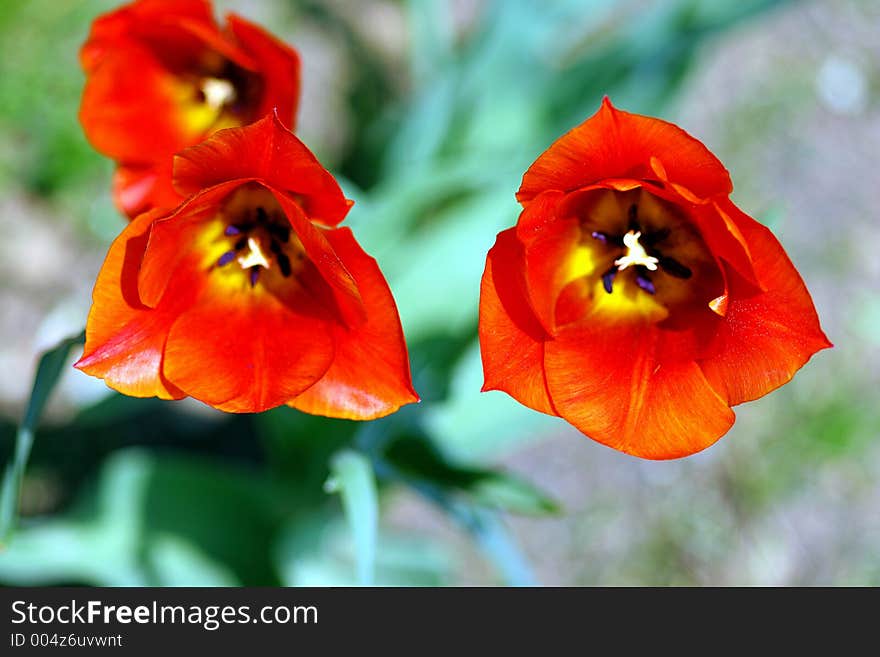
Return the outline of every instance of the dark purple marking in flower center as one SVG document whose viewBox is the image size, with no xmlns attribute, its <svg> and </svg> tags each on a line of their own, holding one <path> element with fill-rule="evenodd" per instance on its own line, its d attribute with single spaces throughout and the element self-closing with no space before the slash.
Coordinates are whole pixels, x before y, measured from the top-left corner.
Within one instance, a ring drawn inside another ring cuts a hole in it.
<svg viewBox="0 0 880 657">
<path fill-rule="evenodd" d="M 287 244 L 290 240 L 291 229 L 271 217 L 264 207 L 259 206 L 254 209 L 254 219 L 228 224 L 224 230 L 224 236 L 238 238 L 234 244 L 233 249 L 222 254 L 216 264 L 221 267 L 230 264 L 235 258 L 237 253 L 247 246 L 250 232 L 257 228 L 261 228 L 270 240 L 270 250 L 278 264 L 281 274 L 286 278 L 292 274 L 291 258 L 285 253 L 282 244 Z M 255 286 L 259 278 L 260 265 L 249 268 L 249 278 L 251 286 Z M 302 260 L 305 256 L 301 253 L 296 253 L 297 259 Z"/>
<path fill-rule="evenodd" d="M 692 270 L 671 257 L 663 255 L 655 246 L 666 240 L 670 234 L 668 227 L 653 231 L 642 229 L 638 220 L 638 204 L 632 203 L 627 210 L 628 231 L 641 233 L 639 240 L 648 255 L 657 258 L 660 269 L 671 276 L 681 279 L 689 279 L 692 275 Z M 649 275 L 649 270 L 642 265 L 635 265 L 636 281 L 639 288 L 652 295 L 656 294 L 656 288 Z M 617 234 L 600 231 L 592 231 L 590 236 L 605 245 L 620 247 L 624 246 L 623 234 Z M 602 275 L 603 287 L 608 294 L 613 293 L 613 282 L 618 270 L 617 267 L 612 267 Z"/>
</svg>

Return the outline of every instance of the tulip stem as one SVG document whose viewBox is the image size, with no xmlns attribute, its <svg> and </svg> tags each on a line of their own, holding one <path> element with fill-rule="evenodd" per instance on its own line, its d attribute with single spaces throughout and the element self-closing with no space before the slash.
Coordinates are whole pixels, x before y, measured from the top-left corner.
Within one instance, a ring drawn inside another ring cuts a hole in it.
<svg viewBox="0 0 880 657">
<path fill-rule="evenodd" d="M 33 443 L 35 431 L 43 410 L 59 378 L 73 348 L 84 344 L 86 334 L 83 332 L 76 336 L 65 339 L 52 349 L 43 353 L 39 361 L 31 394 L 26 407 L 23 419 L 17 432 L 14 453 L 5 468 L 0 489 L 0 549 L 7 544 L 15 527 L 23 478 Z"/>
</svg>

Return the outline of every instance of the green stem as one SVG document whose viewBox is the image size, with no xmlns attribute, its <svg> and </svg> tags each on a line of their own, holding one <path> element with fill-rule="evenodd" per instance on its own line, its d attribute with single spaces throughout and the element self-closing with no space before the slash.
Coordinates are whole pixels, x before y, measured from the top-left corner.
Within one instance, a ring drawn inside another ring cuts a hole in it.
<svg viewBox="0 0 880 657">
<path fill-rule="evenodd" d="M 85 343 L 85 336 L 84 332 L 74 337 L 67 338 L 41 356 L 35 376 L 32 390 L 22 422 L 17 433 L 13 457 L 4 470 L 0 495 L 0 548 L 8 542 L 15 527 L 23 478 L 33 443 L 35 430 L 47 401 L 59 379 L 72 349 Z"/>
</svg>

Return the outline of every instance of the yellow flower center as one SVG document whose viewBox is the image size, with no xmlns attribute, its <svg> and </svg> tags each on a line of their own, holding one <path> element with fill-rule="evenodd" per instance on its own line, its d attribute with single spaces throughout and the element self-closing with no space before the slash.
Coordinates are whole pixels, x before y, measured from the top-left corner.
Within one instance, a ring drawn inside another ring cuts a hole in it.
<svg viewBox="0 0 880 657">
<path fill-rule="evenodd" d="M 617 321 L 626 320 L 677 323 L 684 325 L 692 312 L 703 312 L 710 300 L 718 296 L 724 285 L 717 263 L 684 210 L 642 188 L 629 190 L 594 190 L 572 195 L 564 208 L 565 213 L 578 219 L 580 236 L 557 271 L 559 295 L 554 309 L 557 327 L 581 321 L 589 315 L 604 315 Z"/>
<path fill-rule="evenodd" d="M 277 292 L 285 288 L 297 288 L 296 277 L 307 264 L 304 247 L 292 229 L 282 209 L 271 192 L 254 184 L 241 187 L 228 197 L 215 217 L 206 223 L 197 247 L 203 252 L 204 267 L 231 289 L 259 291 L 268 288 Z"/>
</svg>

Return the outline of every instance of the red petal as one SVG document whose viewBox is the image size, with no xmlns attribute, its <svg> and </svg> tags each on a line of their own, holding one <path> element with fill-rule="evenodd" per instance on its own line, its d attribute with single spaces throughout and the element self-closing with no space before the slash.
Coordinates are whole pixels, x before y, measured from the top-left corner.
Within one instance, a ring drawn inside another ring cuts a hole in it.
<svg viewBox="0 0 880 657">
<path fill-rule="evenodd" d="M 220 202 L 243 183 L 239 181 L 233 181 L 225 184 L 216 186 L 192 197 L 173 211 L 167 211 L 156 219 L 150 228 L 146 251 L 139 270 L 137 286 L 138 297 L 145 306 L 157 307 L 165 294 L 166 289 L 180 264 L 191 255 L 191 251 L 202 228 L 204 221 L 216 215 L 220 210 Z"/>
<path fill-rule="evenodd" d="M 117 205 L 130 219 L 153 208 L 168 209 L 176 207 L 183 199 L 171 184 L 171 160 L 165 160 L 160 163 L 149 165 L 120 165 L 115 172 L 113 180 L 113 196 Z"/>
<path fill-rule="evenodd" d="M 531 308 L 548 333 L 553 334 L 556 329 L 556 304 L 562 290 L 570 280 L 568 263 L 575 252 L 581 236 L 579 220 L 574 216 L 561 217 L 556 215 L 559 203 L 564 197 L 563 193 L 550 191 L 541 194 L 523 210 L 517 225 L 516 232 L 523 246 L 526 282 Z"/>
<path fill-rule="evenodd" d="M 704 241 L 724 274 L 722 260 L 729 264 L 747 281 L 759 288 L 759 285 L 752 264 L 748 246 L 737 226 L 716 201 L 693 203 L 674 189 L 666 188 L 649 182 L 640 185 L 648 192 L 680 207 L 699 231 Z"/>
<path fill-rule="evenodd" d="M 207 276 L 196 258 L 182 262 L 173 276 L 174 295 L 167 293 L 158 309 L 162 308 L 167 298 L 194 290 L 198 296 L 194 303 L 179 315 L 171 326 L 165 348 L 163 371 L 168 380 L 191 396 L 218 409 L 230 412 L 260 412 L 285 403 L 301 393 L 323 376 L 333 359 L 332 321 L 325 308 L 304 289 L 291 285 L 289 297 L 279 297 L 260 286 L 229 286 Z"/>
<path fill-rule="evenodd" d="M 326 237 L 335 252 L 355 278 L 366 308 L 366 322 L 352 329 L 339 325 L 332 327 L 336 350 L 332 365 L 318 382 L 288 404 L 306 413 L 357 420 L 367 420 L 385 416 L 394 412 L 402 406 L 420 400 L 412 387 L 408 356 L 397 310 L 389 288 L 376 262 L 363 251 L 348 228 L 325 231 Z"/>
<path fill-rule="evenodd" d="M 365 320 L 364 302 L 355 279 L 335 252 L 327 237 L 328 233 L 312 224 L 299 205 L 286 194 L 276 189 L 271 189 L 288 218 L 295 233 L 302 243 L 309 260 L 314 263 L 321 276 L 330 286 L 343 321 L 350 326 L 355 326 Z"/>
<path fill-rule="evenodd" d="M 503 390 L 521 403 L 535 410 L 552 415 L 557 415 L 549 396 L 543 370 L 544 346 L 547 335 L 529 305 L 524 271 L 525 261 L 524 250 L 516 235 L 516 229 L 512 228 L 499 234 L 495 244 L 489 252 L 481 286 L 479 317 L 479 335 L 485 382 L 482 390 Z"/>
<path fill-rule="evenodd" d="M 237 188 L 251 181 L 246 179 L 226 182 L 202 191 L 189 199 L 172 213 L 156 221 L 151 230 L 147 253 L 140 271 L 139 296 L 144 305 L 155 307 L 163 296 L 173 273 L 180 262 L 188 256 L 188 247 L 196 240 L 204 221 L 216 215 L 224 199 Z M 308 258 L 315 268 L 302 274 L 310 280 L 303 280 L 323 302 L 326 308 L 338 313 L 338 319 L 352 327 L 364 321 L 365 313 L 357 283 L 333 249 L 323 232 L 311 223 L 296 203 L 283 192 L 269 188 L 285 213 L 295 234 L 301 242 Z"/>
<path fill-rule="evenodd" d="M 148 163 L 164 159 L 190 142 L 185 127 L 177 120 L 178 108 L 174 98 L 174 80 L 149 51 L 135 43 L 109 57 L 104 57 L 87 79 L 79 115 L 86 136 L 96 150 L 115 159 L 133 163 Z"/>
<path fill-rule="evenodd" d="M 123 42 L 141 37 L 154 38 L 159 35 L 173 38 L 179 30 L 179 22 L 185 21 L 191 24 L 202 24 L 216 28 L 210 3 L 206 0 L 140 0 L 98 17 L 93 23 L 89 36 L 80 53 L 81 64 L 86 72 L 90 73 L 103 59 L 108 53 L 116 48 Z"/>
<path fill-rule="evenodd" d="M 150 213 L 141 216 L 129 225 L 113 243 L 96 281 L 86 331 L 86 343 L 83 356 L 75 366 L 88 374 L 104 379 L 108 386 L 125 394 L 138 397 L 182 398 L 184 394 L 165 379 L 161 372 L 162 354 L 168 329 L 173 317 L 168 308 L 165 312 L 155 312 L 140 305 L 137 296 L 137 273 L 146 245 L 148 230 L 158 213 Z"/>
<path fill-rule="evenodd" d="M 713 387 L 732 405 L 759 398 L 784 384 L 818 351 L 832 346 L 822 331 L 810 295 L 801 278 L 780 244 L 769 230 L 737 209 L 730 201 L 724 209 L 733 219 L 748 244 L 758 279 L 766 291 L 757 293 L 734 276 L 727 302 L 727 312 L 700 366 Z"/>
<path fill-rule="evenodd" d="M 284 124 L 293 129 L 295 125 L 297 107 L 300 93 L 300 59 L 297 52 L 258 26 L 234 14 L 230 14 L 227 19 L 230 28 L 240 46 L 255 61 L 255 69 L 262 75 L 264 86 L 261 104 L 257 109 L 255 116 L 262 117 L 276 111 Z"/>
<path fill-rule="evenodd" d="M 546 344 L 545 365 L 548 388 L 554 405 L 561 416 L 591 438 L 621 451 L 648 459 L 677 458 L 698 452 L 717 441 L 733 425 L 734 413 L 709 384 L 697 364 L 683 356 L 689 351 L 676 344 L 677 337 L 648 323 L 616 323 L 591 322 L 584 328 L 566 334 Z"/>
<path fill-rule="evenodd" d="M 728 173 L 719 160 L 700 142 L 675 125 L 661 120 L 617 110 L 606 97 L 597 113 L 559 139 L 535 161 L 525 174 L 516 199 L 525 204 L 542 192 L 551 189 L 570 191 L 610 178 L 657 179 L 664 174 L 673 183 L 683 186 L 698 197 L 705 198 L 720 194 L 727 195 L 733 190 Z"/>
<path fill-rule="evenodd" d="M 225 181 L 248 178 L 260 179 L 275 188 L 297 196 L 310 220 L 329 226 L 334 226 L 343 220 L 352 203 L 345 198 L 336 180 L 317 160 L 305 145 L 282 125 L 277 116 L 271 115 L 246 127 L 221 130 L 200 144 L 185 150 L 174 158 L 174 182 L 179 192 L 188 195 Z"/>
</svg>

